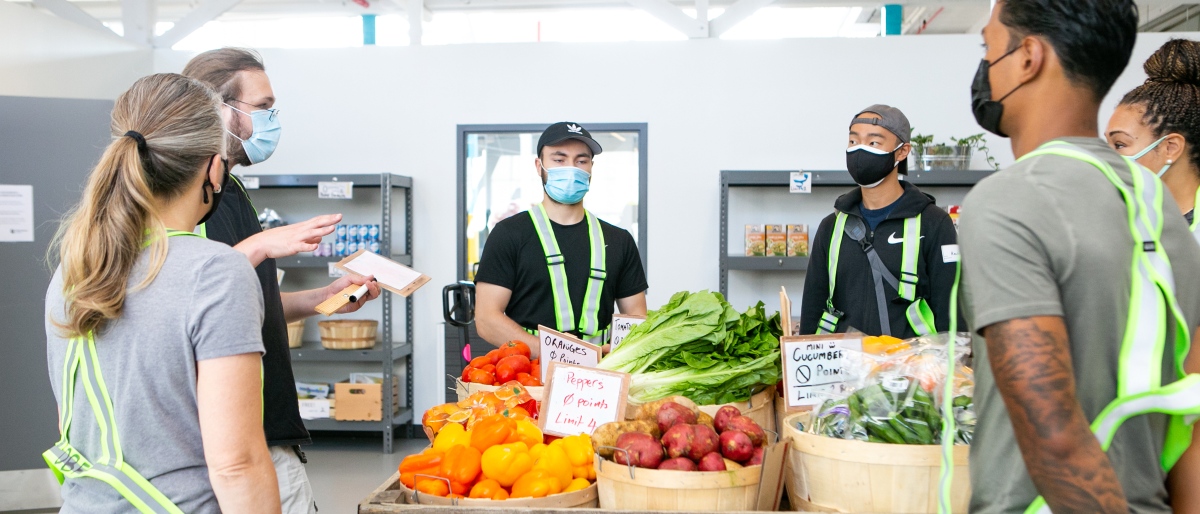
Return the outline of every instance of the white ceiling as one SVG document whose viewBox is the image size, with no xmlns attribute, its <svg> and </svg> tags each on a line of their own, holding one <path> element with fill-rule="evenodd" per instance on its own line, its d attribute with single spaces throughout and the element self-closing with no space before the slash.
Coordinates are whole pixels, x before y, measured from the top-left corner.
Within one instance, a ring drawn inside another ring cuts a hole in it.
<svg viewBox="0 0 1200 514">
<path fill-rule="evenodd" d="M 157 22 L 179 23 L 175 35 L 158 43 L 175 41 L 211 20 L 277 19 L 286 17 L 406 14 L 408 6 L 422 6 L 423 18 L 427 21 L 440 12 L 567 9 L 575 8 L 634 7 L 643 9 L 693 37 L 713 36 L 717 28 L 697 30 L 692 17 L 700 5 L 746 15 L 759 7 L 769 5 L 785 7 L 863 7 L 860 23 L 879 23 L 880 4 L 854 0 L 6 0 L 16 3 L 23 3 L 93 27 L 100 22 L 121 22 L 127 25 L 144 24 L 151 27 Z M 905 34 L 939 34 L 976 32 L 985 24 L 991 0 L 890 0 L 904 5 Z M 1138 0 L 1144 26 L 1184 5 L 1196 6 L 1196 13 L 1200 16 L 1200 4 L 1151 0 Z M 126 28 L 126 37 L 154 44 L 153 35 Z M 724 20 L 727 25 L 739 17 L 730 15 Z M 1147 28 L 1164 30 L 1152 24 Z"/>
</svg>

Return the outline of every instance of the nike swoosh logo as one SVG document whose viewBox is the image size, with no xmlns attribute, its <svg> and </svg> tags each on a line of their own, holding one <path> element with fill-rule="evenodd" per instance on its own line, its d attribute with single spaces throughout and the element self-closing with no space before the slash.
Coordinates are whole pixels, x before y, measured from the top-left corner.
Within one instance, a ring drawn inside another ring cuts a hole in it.
<svg viewBox="0 0 1200 514">
<path fill-rule="evenodd" d="M 903 242 L 902 238 L 900 239 L 896 238 L 896 233 L 894 232 L 888 237 L 888 243 L 894 245 L 899 244 Z M 923 235 L 919 237 L 922 239 L 926 236 Z"/>
</svg>

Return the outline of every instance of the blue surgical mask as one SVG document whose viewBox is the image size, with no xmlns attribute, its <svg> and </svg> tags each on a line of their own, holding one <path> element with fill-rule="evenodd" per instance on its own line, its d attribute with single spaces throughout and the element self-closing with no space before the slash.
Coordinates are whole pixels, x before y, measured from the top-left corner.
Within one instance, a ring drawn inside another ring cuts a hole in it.
<svg viewBox="0 0 1200 514">
<path fill-rule="evenodd" d="M 1159 139 L 1135 155 L 1131 157 L 1135 161 L 1146 155 L 1157 147 L 1161 143 L 1169 136 L 1164 136 Z M 1166 165 L 1161 168 L 1156 175 L 1160 178 L 1166 173 L 1173 163 L 1168 161 Z"/>
<path fill-rule="evenodd" d="M 572 205 L 580 203 L 590 188 L 590 174 L 580 168 L 568 166 L 567 167 L 543 168 L 546 174 L 546 180 L 544 188 L 548 196 L 556 202 L 568 205 Z"/>
<path fill-rule="evenodd" d="M 253 165 L 267 160 L 273 153 L 277 147 L 281 131 L 281 127 L 277 109 L 258 110 L 247 113 L 227 104 L 230 108 L 249 117 L 252 122 L 252 135 L 247 139 L 242 139 L 231 131 L 226 130 L 241 142 L 247 157 Z"/>
</svg>

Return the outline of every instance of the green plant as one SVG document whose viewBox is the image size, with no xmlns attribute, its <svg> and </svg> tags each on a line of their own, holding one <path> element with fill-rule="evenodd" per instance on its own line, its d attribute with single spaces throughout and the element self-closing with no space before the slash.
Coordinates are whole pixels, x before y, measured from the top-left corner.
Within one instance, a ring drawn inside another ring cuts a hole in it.
<svg viewBox="0 0 1200 514">
<path fill-rule="evenodd" d="M 948 155 L 953 153 L 953 146 L 964 148 L 971 148 L 981 151 L 984 155 L 989 166 L 998 171 L 1000 167 L 995 158 L 990 155 L 990 149 L 987 145 L 987 141 L 983 133 L 981 133 L 961 138 L 950 137 L 953 145 L 945 143 L 934 143 L 935 135 L 915 134 L 911 140 L 911 144 L 920 155 Z"/>
<path fill-rule="evenodd" d="M 961 147 L 974 148 L 980 151 L 984 154 L 986 161 L 994 170 L 999 171 L 1000 167 L 995 158 L 990 155 L 990 150 L 987 146 L 987 141 L 983 133 L 980 133 L 959 139 L 952 137 L 951 140 Z"/>
</svg>

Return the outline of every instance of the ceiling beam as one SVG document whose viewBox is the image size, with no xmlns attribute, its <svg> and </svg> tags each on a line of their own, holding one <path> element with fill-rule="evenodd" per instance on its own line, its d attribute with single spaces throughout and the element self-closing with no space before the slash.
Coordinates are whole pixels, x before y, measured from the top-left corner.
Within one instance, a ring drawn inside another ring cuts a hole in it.
<svg viewBox="0 0 1200 514">
<path fill-rule="evenodd" d="M 632 5 L 650 14 L 690 38 L 704 38 L 709 36 L 709 23 L 700 21 L 687 15 L 678 7 L 665 0 L 626 0 Z"/>
<path fill-rule="evenodd" d="M 215 19 L 242 1 L 240 0 L 202 0 L 200 4 L 177 21 L 171 29 L 154 39 L 154 46 L 161 48 L 170 48 L 207 23 Z"/>
<path fill-rule="evenodd" d="M 81 9 L 75 4 L 67 0 L 33 0 L 33 5 L 47 10 L 59 17 L 89 28 L 94 29 L 102 30 L 111 34 L 113 32 L 97 19 Z"/>
<path fill-rule="evenodd" d="M 426 22 L 432 21 L 433 13 L 428 4 L 428 2 L 423 2 L 422 11 L 422 20 Z M 407 13 L 409 7 L 408 0 L 391 0 L 391 3 L 397 7 L 403 10 Z"/>
<path fill-rule="evenodd" d="M 718 17 L 713 20 L 710 24 L 710 31 L 711 37 L 719 37 L 752 15 L 760 9 L 773 3 L 776 0 L 739 0 L 731 5 Z"/>
<path fill-rule="evenodd" d="M 406 9 L 409 25 L 410 46 L 418 46 L 422 45 L 424 13 L 426 9 L 424 0 L 407 0 Z"/>
<path fill-rule="evenodd" d="M 153 43 L 155 28 L 155 6 L 153 0 L 120 0 L 122 11 L 122 21 L 124 37 L 129 40 L 149 46 Z"/>
<path fill-rule="evenodd" d="M 1200 16 L 1200 4 L 1185 4 L 1176 6 L 1172 9 L 1168 10 L 1160 15 L 1148 20 L 1139 27 L 1139 32 L 1167 32 L 1184 23 L 1193 17 Z"/>
</svg>

